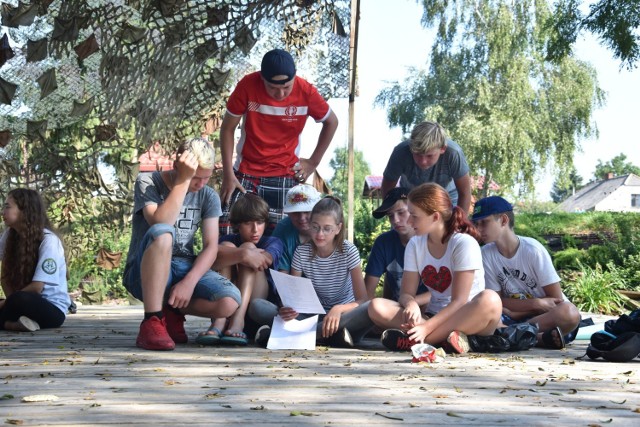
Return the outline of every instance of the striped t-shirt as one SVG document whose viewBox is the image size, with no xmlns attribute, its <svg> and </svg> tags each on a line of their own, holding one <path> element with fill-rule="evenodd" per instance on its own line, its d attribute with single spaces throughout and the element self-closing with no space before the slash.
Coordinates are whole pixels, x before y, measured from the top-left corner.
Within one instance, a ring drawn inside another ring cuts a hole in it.
<svg viewBox="0 0 640 427">
<path fill-rule="evenodd" d="M 351 271 L 355 268 L 360 266 L 360 257 L 357 248 L 350 242 L 346 240 L 343 243 L 343 252 L 336 250 L 328 257 L 324 258 L 312 255 L 312 247 L 310 242 L 298 246 L 294 254 L 291 265 L 292 270 L 300 271 L 304 277 L 309 278 L 312 282 L 319 299 L 324 308 L 327 312 L 335 305 L 351 303 L 355 301 L 351 276 Z"/>
</svg>

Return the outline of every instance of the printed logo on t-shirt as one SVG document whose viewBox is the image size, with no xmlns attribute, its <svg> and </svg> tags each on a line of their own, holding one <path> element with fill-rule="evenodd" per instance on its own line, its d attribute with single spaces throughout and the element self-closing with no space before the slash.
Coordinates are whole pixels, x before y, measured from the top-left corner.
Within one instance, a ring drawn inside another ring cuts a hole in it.
<svg viewBox="0 0 640 427">
<path fill-rule="evenodd" d="M 259 107 L 260 109 L 260 104 L 256 102 L 252 101 L 249 101 L 247 107 L 248 111 L 258 111 Z"/>
<path fill-rule="evenodd" d="M 57 265 L 54 259 L 50 258 L 48 258 L 43 261 L 42 266 L 42 270 L 46 273 L 50 275 L 54 274 L 57 270 Z"/>
<path fill-rule="evenodd" d="M 297 107 L 293 105 L 286 107 L 285 112 L 286 115 L 289 116 L 295 116 L 297 112 Z"/>
<path fill-rule="evenodd" d="M 431 265 L 427 265 L 422 271 L 421 276 L 423 283 L 428 287 L 438 292 L 442 293 L 448 289 L 452 282 L 452 276 L 450 270 L 445 266 L 440 267 L 439 271 L 436 271 L 435 267 Z"/>
</svg>

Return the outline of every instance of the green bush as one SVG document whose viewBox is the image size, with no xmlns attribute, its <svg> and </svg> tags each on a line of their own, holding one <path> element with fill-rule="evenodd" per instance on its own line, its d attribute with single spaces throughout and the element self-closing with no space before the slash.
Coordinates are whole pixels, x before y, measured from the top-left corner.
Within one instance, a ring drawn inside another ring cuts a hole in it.
<svg viewBox="0 0 640 427">
<path fill-rule="evenodd" d="M 625 301 L 621 295 L 616 290 L 622 288 L 624 280 L 620 276 L 615 266 L 609 266 L 609 270 L 605 271 L 599 264 L 594 268 L 583 265 L 580 266 L 580 270 L 576 272 L 564 272 L 563 285 L 563 291 L 572 303 L 576 305 L 579 310 L 594 313 L 598 313 L 610 315 L 617 315 L 625 311 L 624 305 Z"/>
<path fill-rule="evenodd" d="M 623 276 L 625 283 L 624 289 L 631 291 L 640 291 L 640 254 L 635 255 L 631 255 L 626 258 L 621 269 L 621 275 Z"/>
<path fill-rule="evenodd" d="M 574 248 L 569 248 L 552 254 L 553 261 L 555 266 L 557 270 L 577 270 L 587 257 L 586 251 Z"/>
</svg>

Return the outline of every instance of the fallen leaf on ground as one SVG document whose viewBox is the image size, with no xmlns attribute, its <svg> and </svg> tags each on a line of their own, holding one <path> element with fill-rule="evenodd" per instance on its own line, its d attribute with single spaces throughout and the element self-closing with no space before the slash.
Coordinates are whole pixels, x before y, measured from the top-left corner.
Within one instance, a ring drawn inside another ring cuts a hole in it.
<svg viewBox="0 0 640 427">
<path fill-rule="evenodd" d="M 13 419 L 6 419 L 5 422 L 6 424 L 17 425 L 21 425 L 25 422 L 23 420 Z"/>
<path fill-rule="evenodd" d="M 376 413 L 374 414 L 388 419 L 395 420 L 404 421 L 404 419 L 400 417 L 393 416 L 384 414 L 378 412 L 374 412 Z"/>
<path fill-rule="evenodd" d="M 59 400 L 59 397 L 54 395 L 32 395 L 30 396 L 26 396 L 22 398 L 22 402 L 40 402 L 55 401 Z"/>
</svg>

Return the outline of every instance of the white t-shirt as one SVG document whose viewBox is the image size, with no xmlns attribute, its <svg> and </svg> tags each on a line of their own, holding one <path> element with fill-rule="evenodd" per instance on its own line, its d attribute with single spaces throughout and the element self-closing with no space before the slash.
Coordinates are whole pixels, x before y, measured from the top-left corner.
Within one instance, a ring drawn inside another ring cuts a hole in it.
<svg viewBox="0 0 640 427">
<path fill-rule="evenodd" d="M 485 289 L 481 252 L 479 245 L 473 237 L 462 233 L 454 233 L 449 240 L 445 254 L 439 259 L 432 256 L 428 249 L 427 243 L 428 235 L 415 236 L 410 239 L 405 252 L 404 271 L 419 272 L 422 282 L 428 287 L 431 294 L 431 299 L 425 310 L 429 313 L 437 313 L 451 302 L 451 296 L 453 277 L 456 271 L 462 271 L 475 270 L 473 282 L 468 301 Z"/>
<path fill-rule="evenodd" d="M 519 299 L 541 298 L 546 297 L 543 287 L 559 282 L 560 279 L 552 263 L 551 257 L 544 247 L 536 239 L 518 236 L 520 243 L 515 255 L 511 258 L 507 258 L 500 254 L 495 243 L 489 243 L 482 248 L 482 253 L 485 276 L 486 288 L 494 290 L 504 297 Z"/>
<path fill-rule="evenodd" d="M 44 282 L 44 287 L 41 294 L 45 299 L 60 309 L 63 313 L 67 313 L 70 302 L 68 291 L 66 275 L 67 271 L 65 258 L 62 243 L 58 237 L 48 229 L 44 229 L 44 238 L 39 249 L 39 255 L 34 275 L 32 281 Z M 4 252 L 8 230 L 5 231 L 0 239 L 0 260 L 3 259 Z"/>
</svg>

